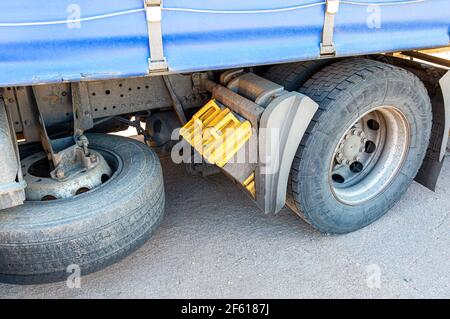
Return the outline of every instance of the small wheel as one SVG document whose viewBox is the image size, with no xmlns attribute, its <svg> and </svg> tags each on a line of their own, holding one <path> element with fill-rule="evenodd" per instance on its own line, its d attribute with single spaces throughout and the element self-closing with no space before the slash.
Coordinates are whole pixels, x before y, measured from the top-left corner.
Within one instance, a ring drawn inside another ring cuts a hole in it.
<svg viewBox="0 0 450 319">
<path fill-rule="evenodd" d="M 41 283 L 64 280 L 68 277 L 67 266 L 78 265 L 82 275 L 96 271 L 121 259 L 136 249 L 148 239 L 157 227 L 162 219 L 164 207 L 164 192 L 161 166 L 155 153 L 144 144 L 128 138 L 103 134 L 88 134 L 89 146 L 96 154 L 101 154 L 110 168 L 99 167 L 100 181 L 94 181 L 95 172 L 85 174 L 89 177 L 83 182 L 98 186 L 82 191 L 77 190 L 74 185 L 61 182 L 65 189 L 72 189 L 73 195 L 62 190 L 52 191 L 52 183 L 48 182 L 44 188 L 50 194 L 45 196 L 34 189 L 29 196 L 37 200 L 26 201 L 24 205 L 4 210 L 0 214 L 0 281 L 4 282 L 24 284 Z M 31 165 L 24 174 L 37 174 L 35 166 Z M 78 175 L 76 184 L 83 183 Z M 41 166 L 38 174 L 44 174 Z"/>
<path fill-rule="evenodd" d="M 319 108 L 302 141 L 292 167 L 290 184 L 294 201 L 298 212 L 304 219 L 322 232 L 331 233 L 346 233 L 362 228 L 384 215 L 400 198 L 415 177 L 425 155 L 429 141 L 432 121 L 431 104 L 426 90 L 421 81 L 412 74 L 400 68 L 375 61 L 363 59 L 350 59 L 335 63 L 325 68 L 304 84 L 300 91 L 313 99 L 319 104 Z"/>
</svg>

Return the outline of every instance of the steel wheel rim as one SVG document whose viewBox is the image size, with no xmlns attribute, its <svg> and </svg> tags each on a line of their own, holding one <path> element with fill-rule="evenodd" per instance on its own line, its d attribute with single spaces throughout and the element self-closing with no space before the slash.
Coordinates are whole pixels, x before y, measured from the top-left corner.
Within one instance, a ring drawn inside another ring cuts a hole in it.
<svg viewBox="0 0 450 319">
<path fill-rule="evenodd" d="M 75 177 L 76 181 L 72 181 L 75 186 L 71 190 L 67 190 L 68 194 L 64 194 L 66 191 L 64 186 L 72 184 L 70 180 L 66 182 L 53 181 L 49 176 L 47 177 L 34 174 L 29 171 L 32 165 L 46 158 L 45 152 L 39 152 L 31 155 L 24 159 L 22 163 L 22 168 L 24 171 L 24 178 L 27 182 L 26 195 L 29 202 L 55 201 L 64 200 L 77 197 L 96 190 L 102 187 L 116 177 L 119 170 L 122 166 L 122 162 L 118 155 L 108 150 L 97 147 L 93 147 L 89 149 L 106 163 L 107 168 L 100 167 L 94 176 L 90 176 L 90 173 L 81 173 Z M 90 179 L 97 177 L 100 180 L 93 183 Z M 86 177 L 86 183 L 83 182 Z M 25 163 L 29 160 L 29 164 Z"/>
<path fill-rule="evenodd" d="M 392 106 L 380 106 L 360 116 L 346 131 L 335 148 L 330 164 L 329 175 L 329 182 L 333 195 L 339 202 L 349 205 L 359 205 L 374 198 L 383 192 L 387 188 L 403 166 L 410 144 L 410 127 L 405 115 L 399 110 Z"/>
</svg>

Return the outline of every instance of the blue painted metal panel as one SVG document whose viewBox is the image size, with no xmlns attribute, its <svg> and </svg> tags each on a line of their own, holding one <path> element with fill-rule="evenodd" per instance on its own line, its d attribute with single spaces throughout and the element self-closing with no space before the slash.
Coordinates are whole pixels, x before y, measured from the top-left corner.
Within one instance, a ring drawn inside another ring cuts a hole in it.
<svg viewBox="0 0 450 319">
<path fill-rule="evenodd" d="M 0 86 L 136 76 L 147 74 L 148 44 L 147 26 L 143 9 L 143 0 L 111 0 L 105 1 L 77 0 L 82 18 L 91 17 L 137 9 L 136 12 L 100 19 L 80 22 L 80 28 L 69 28 L 66 23 L 50 25 L 22 26 L 1 26 L 7 23 L 34 22 L 64 20 L 70 18 L 73 0 L 31 0 L 26 3 L 10 0 L 0 0 L 3 14 L 0 18 Z M 286 0 L 282 1 L 264 0 L 164 0 L 163 22 L 164 52 L 171 72 L 184 72 L 313 59 L 318 58 L 325 9 L 324 0 Z M 450 28 L 450 0 L 429 0 L 419 3 L 377 7 L 342 3 L 336 18 L 335 42 L 338 56 L 343 56 L 448 45 Z M 189 12 L 172 10 L 176 8 L 186 8 L 206 10 L 249 10 L 253 11 L 282 8 L 312 4 L 313 6 L 286 11 L 232 14 L 205 12 Z M 353 0 L 353 2 L 366 3 L 404 2 L 404 0 Z"/>
</svg>

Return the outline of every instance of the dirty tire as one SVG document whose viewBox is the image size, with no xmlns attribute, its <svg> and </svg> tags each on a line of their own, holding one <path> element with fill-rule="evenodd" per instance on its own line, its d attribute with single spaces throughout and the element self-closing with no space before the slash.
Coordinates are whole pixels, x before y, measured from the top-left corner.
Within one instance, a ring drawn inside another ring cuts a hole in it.
<svg viewBox="0 0 450 319">
<path fill-rule="evenodd" d="M 325 59 L 321 60 L 298 62 L 273 65 L 261 76 L 273 82 L 283 86 L 287 91 L 295 91 L 299 90 L 302 85 L 316 73 L 325 67 L 329 65 L 335 61 L 335 59 Z"/>
<path fill-rule="evenodd" d="M 97 271 L 125 257 L 144 243 L 159 225 L 163 215 L 165 197 L 164 196 L 162 170 L 156 154 L 143 143 L 127 138 L 103 134 L 89 134 L 90 147 L 100 151 L 116 165 L 116 170 L 111 179 L 96 189 L 68 199 L 38 202 L 27 202 L 23 205 L 9 209 L 0 212 L 0 281 L 9 283 L 30 284 L 66 280 L 75 265 L 79 266 L 82 275 Z"/>
<path fill-rule="evenodd" d="M 376 61 L 357 58 L 337 62 L 321 70 L 303 85 L 300 91 L 317 102 L 319 107 L 302 140 L 292 166 L 289 187 L 299 215 L 321 232 L 335 234 L 351 232 L 366 226 L 383 216 L 403 195 L 417 173 L 425 155 L 429 141 L 432 121 L 431 103 L 426 90 L 421 81 L 411 73 L 403 69 Z M 402 112 L 409 125 L 409 143 L 404 160 L 395 176 L 379 195 L 365 202 L 354 205 L 345 204 L 334 196 L 330 186 L 329 169 L 337 145 L 349 126 L 357 120 L 358 116 L 383 105 L 393 106 Z"/>
</svg>

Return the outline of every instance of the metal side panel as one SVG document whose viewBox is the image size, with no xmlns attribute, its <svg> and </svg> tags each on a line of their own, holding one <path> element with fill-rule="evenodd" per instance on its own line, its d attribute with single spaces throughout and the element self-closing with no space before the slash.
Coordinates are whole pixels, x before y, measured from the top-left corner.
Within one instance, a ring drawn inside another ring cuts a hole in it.
<svg viewBox="0 0 450 319">
<path fill-rule="evenodd" d="M 0 22 L 0 86 L 18 85 L 121 77 L 140 76 L 148 74 L 149 42 L 148 28 L 144 7 L 144 0 L 113 0 L 107 1 L 73 0 L 38 0 L 23 2 L 12 0 L 3 0 Z M 162 19 L 163 52 L 170 72 L 183 72 L 229 68 L 252 65 L 278 63 L 299 60 L 319 59 L 325 11 L 325 0 L 287 0 L 283 1 L 261 0 L 233 1 L 217 0 L 164 0 L 163 4 Z M 449 44 L 450 0 L 427 0 L 420 2 L 409 0 L 354 0 L 341 3 L 335 17 L 333 39 L 337 56 L 343 56 L 444 46 Z M 399 4 L 386 6 L 381 5 L 386 2 Z M 366 6 L 367 1 L 380 6 Z M 81 22 L 64 22 L 79 18 Z M 33 25 L 16 25 L 29 22 Z"/>
</svg>

